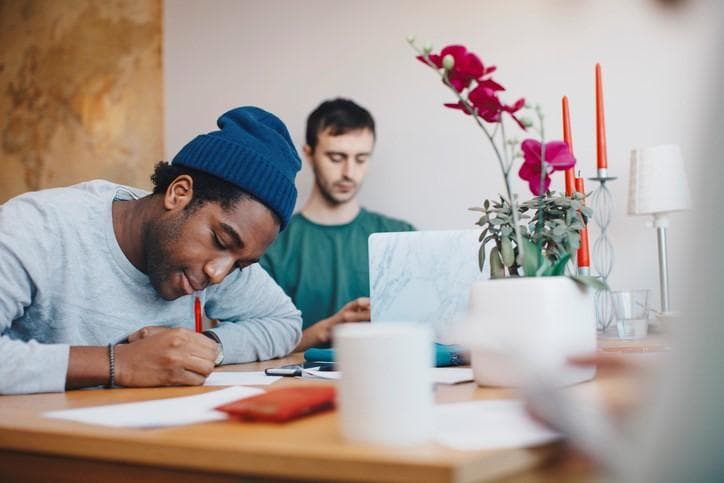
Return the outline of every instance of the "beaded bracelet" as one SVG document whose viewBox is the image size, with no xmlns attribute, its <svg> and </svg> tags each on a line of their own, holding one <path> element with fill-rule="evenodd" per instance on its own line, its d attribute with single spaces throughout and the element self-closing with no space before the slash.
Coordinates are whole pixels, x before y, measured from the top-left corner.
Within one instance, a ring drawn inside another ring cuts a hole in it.
<svg viewBox="0 0 724 483">
<path fill-rule="evenodd" d="M 110 368 L 109 373 L 109 377 L 108 388 L 115 388 L 115 346 L 112 344 L 108 344 L 109 366 Z"/>
</svg>

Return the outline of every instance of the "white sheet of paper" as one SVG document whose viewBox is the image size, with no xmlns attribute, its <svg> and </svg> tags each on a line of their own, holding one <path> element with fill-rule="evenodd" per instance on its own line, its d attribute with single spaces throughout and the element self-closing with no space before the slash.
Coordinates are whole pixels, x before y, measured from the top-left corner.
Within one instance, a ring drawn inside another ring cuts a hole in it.
<svg viewBox="0 0 724 483">
<path fill-rule="evenodd" d="M 263 389 L 238 386 L 228 388 L 197 395 L 156 400 L 48 412 L 44 414 L 46 417 L 114 427 L 149 428 L 182 425 L 228 419 L 226 414 L 212 409 L 218 406 L 229 402 L 263 393 Z"/>
<path fill-rule="evenodd" d="M 470 382 L 474 380 L 472 369 L 464 367 L 441 367 L 432 369 L 433 375 L 433 382 L 437 384 L 456 384 L 466 382 Z"/>
<path fill-rule="evenodd" d="M 527 447 L 543 444 L 559 439 L 560 435 L 531 418 L 526 411 L 523 400 L 482 400 L 476 401 L 436 405 L 435 410 L 435 438 L 440 444 L 461 450 L 474 450 Z"/>
<path fill-rule="evenodd" d="M 432 382 L 436 384 L 457 384 L 457 383 L 473 381 L 473 376 L 472 369 L 468 368 L 451 368 L 446 367 L 442 368 L 432 368 L 431 371 Z M 343 375 L 338 371 L 321 371 L 305 369 L 302 373 L 302 378 L 321 379 L 340 379 Z"/>
<path fill-rule="evenodd" d="M 248 385 L 269 385 L 281 379 L 281 376 L 267 376 L 263 371 L 255 372 L 212 372 L 207 378 L 204 384 L 206 386 L 225 386 Z"/>
<path fill-rule="evenodd" d="M 322 371 L 311 369 L 303 369 L 301 377 L 307 379 L 321 379 L 334 380 L 341 379 L 341 371 Z"/>
</svg>

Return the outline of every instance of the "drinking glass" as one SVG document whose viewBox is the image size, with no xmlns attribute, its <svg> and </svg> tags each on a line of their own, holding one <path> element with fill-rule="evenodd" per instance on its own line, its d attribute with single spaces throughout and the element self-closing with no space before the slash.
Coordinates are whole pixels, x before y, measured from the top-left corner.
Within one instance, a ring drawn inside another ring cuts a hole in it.
<svg viewBox="0 0 724 483">
<path fill-rule="evenodd" d="M 647 336 L 648 326 L 648 307 L 649 289 L 636 289 L 630 290 L 615 291 L 611 292 L 617 329 L 619 338 L 624 339 L 640 339 Z"/>
</svg>

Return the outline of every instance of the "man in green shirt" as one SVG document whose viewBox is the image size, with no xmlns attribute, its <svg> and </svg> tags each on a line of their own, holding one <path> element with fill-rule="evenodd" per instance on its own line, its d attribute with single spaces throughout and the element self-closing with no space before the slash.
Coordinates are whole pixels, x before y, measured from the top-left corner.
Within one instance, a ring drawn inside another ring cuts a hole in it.
<svg viewBox="0 0 724 483">
<path fill-rule="evenodd" d="M 415 229 L 409 223 L 366 210 L 360 206 L 357 196 L 363 180 L 367 173 L 375 141 L 375 127 L 373 118 L 368 111 L 350 100 L 338 98 L 324 102 L 309 115 L 306 128 L 306 144 L 303 148 L 304 157 L 313 169 L 315 180 L 311 194 L 301 211 L 293 216 L 286 230 L 280 234 L 261 260 L 261 264 L 291 298 L 302 314 L 304 332 L 297 350 L 330 343 L 331 329 L 338 323 L 370 321 L 368 251 L 368 236 L 380 232 L 409 231 Z"/>
</svg>

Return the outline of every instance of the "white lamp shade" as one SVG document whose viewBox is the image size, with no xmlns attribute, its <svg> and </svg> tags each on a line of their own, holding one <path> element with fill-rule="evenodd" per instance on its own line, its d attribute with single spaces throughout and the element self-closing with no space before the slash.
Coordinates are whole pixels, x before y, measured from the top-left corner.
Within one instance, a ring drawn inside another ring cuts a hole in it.
<svg viewBox="0 0 724 483">
<path fill-rule="evenodd" d="M 678 145 L 669 144 L 653 147 L 634 149 L 631 153 L 628 209 L 628 213 L 634 215 L 652 214 L 690 209 L 691 204 L 690 193 L 686 174 L 684 168 L 684 162 Z"/>
</svg>

